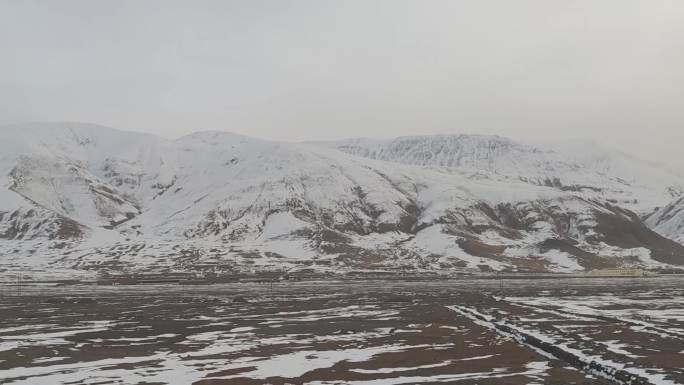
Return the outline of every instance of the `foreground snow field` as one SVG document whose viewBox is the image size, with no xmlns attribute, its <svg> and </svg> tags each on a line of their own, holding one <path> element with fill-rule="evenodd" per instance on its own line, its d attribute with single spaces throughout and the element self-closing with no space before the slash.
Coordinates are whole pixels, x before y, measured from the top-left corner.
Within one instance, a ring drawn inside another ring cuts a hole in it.
<svg viewBox="0 0 684 385">
<path fill-rule="evenodd" d="M 632 384 L 676 384 L 684 382 L 683 302 L 684 287 L 680 278 L 632 280 L 566 280 L 504 281 L 503 292 L 498 281 L 476 280 L 417 282 L 311 282 L 270 286 L 249 284 L 189 287 L 172 286 L 24 288 L 21 295 L 5 287 L 0 308 L 0 370 L 5 384 L 95 383 L 225 384 L 404 384 L 440 383 L 493 384 L 620 384 L 620 372 L 638 378 Z M 529 335 L 553 344 L 557 350 L 529 342 Z M 494 325 L 504 325 L 510 328 L 506 333 Z M 582 358 L 573 362 L 568 354 Z"/>
</svg>

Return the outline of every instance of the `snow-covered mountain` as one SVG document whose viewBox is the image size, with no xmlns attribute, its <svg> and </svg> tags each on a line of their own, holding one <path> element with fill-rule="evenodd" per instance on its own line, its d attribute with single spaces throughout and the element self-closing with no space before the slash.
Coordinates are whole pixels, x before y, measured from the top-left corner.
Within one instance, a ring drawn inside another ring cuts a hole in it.
<svg viewBox="0 0 684 385">
<path fill-rule="evenodd" d="M 645 220 L 646 224 L 660 234 L 664 236 L 672 239 L 680 243 L 684 243 L 684 196 L 675 200 L 661 208 L 656 209 L 653 213 L 647 216 Z"/>
<path fill-rule="evenodd" d="M 684 178 L 655 165 L 590 141 L 568 141 L 543 147 L 534 147 L 496 136 L 470 135 L 436 135 L 432 136 L 401 137 L 391 140 L 351 139 L 334 142 L 319 143 L 347 153 L 373 159 L 437 168 L 443 171 L 463 174 L 475 179 L 481 178 L 522 181 L 527 183 L 580 193 L 584 196 L 607 201 L 640 213 L 650 212 L 654 207 L 661 206 L 684 193 Z"/>
<path fill-rule="evenodd" d="M 201 132 L 173 140 L 85 124 L 28 124 L 0 128 L 0 173 L 5 180 L 0 189 L 0 268 L 47 271 L 82 271 L 156 269 L 199 270 L 210 268 L 237 270 L 276 270 L 306 267 L 337 272 L 353 270 L 432 271 L 569 271 L 604 266 L 633 265 L 659 267 L 684 264 L 684 247 L 650 230 L 624 201 L 633 199 L 639 204 L 668 193 L 646 191 L 642 197 L 638 181 L 593 172 L 555 152 L 522 145 L 503 138 L 478 136 L 403 138 L 391 143 L 354 140 L 339 144 L 271 142 L 223 132 Z M 620 196 L 615 186 L 625 186 Z"/>
</svg>

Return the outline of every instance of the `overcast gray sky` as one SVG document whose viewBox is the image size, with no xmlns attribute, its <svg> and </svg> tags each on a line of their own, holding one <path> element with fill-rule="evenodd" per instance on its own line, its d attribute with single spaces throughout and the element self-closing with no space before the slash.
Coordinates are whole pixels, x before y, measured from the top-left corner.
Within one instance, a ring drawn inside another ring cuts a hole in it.
<svg viewBox="0 0 684 385">
<path fill-rule="evenodd" d="M 590 138 L 684 170 L 684 1 L 570 0 L 375 1 L 371 0 L 254 1 L 143 1 L 0 0 L 0 123 L 61 120 L 90 122 L 173 137 L 198 130 L 217 129 L 265 138 L 295 140 L 378 137 L 440 133 L 489 133 L 534 143 L 569 138 Z"/>
</svg>

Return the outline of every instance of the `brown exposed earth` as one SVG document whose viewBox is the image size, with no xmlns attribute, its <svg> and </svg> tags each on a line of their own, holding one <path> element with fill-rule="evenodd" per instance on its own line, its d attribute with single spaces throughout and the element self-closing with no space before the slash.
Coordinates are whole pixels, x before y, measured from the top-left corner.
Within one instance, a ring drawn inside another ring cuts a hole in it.
<svg viewBox="0 0 684 385">
<path fill-rule="evenodd" d="M 681 278 L 656 278 L 652 279 L 495 281 L 491 280 L 397 281 L 351 281 L 280 283 L 275 285 L 239 284 L 189 287 L 173 286 L 152 286 L 25 288 L 4 287 L 0 301 L 0 384 L 44 383 L 97 384 L 312 384 L 620 384 L 620 380 L 598 374 L 567 358 L 562 352 L 580 352 L 607 367 L 620 367 L 642 373 L 634 384 L 655 384 L 657 380 L 684 383 L 683 301 L 684 287 Z M 562 351 L 554 356 L 524 338 L 525 333 L 555 340 Z M 513 334 L 503 333 L 497 325 L 514 330 Z M 470 314 L 483 316 L 483 322 Z"/>
</svg>

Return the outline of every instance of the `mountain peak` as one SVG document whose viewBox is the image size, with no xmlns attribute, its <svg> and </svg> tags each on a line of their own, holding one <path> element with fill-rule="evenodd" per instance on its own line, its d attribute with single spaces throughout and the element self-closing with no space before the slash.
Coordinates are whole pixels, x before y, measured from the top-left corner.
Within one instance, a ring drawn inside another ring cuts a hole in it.
<svg viewBox="0 0 684 385">
<path fill-rule="evenodd" d="M 654 266 L 681 262 L 674 257 L 683 247 L 652 232 L 630 208 L 668 200 L 658 195 L 659 183 L 642 187 L 640 175 L 612 175 L 573 162 L 556 153 L 496 136 L 476 135 L 411 136 L 382 141 L 358 139 L 316 145 L 271 142 L 222 131 L 199 132 L 174 140 L 87 125 L 55 123 L 32 129 L 1 131 L 0 168 L 7 180 L 0 184 L 0 251 L 9 266 L 77 266 L 84 269 L 123 268 L 191 269 L 211 262 L 230 266 L 234 269 L 285 269 L 295 266 L 315 266 L 332 271 L 371 269 L 450 271 L 455 270 L 566 271 L 621 263 Z"/>
<path fill-rule="evenodd" d="M 239 141 L 251 141 L 249 142 L 258 141 L 265 142 L 267 141 L 227 131 L 217 130 L 204 130 L 191 133 L 183 136 L 177 139 L 178 142 L 193 141 L 200 141 L 202 142 L 216 144 Z"/>
</svg>

